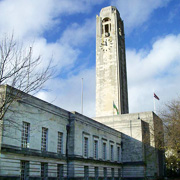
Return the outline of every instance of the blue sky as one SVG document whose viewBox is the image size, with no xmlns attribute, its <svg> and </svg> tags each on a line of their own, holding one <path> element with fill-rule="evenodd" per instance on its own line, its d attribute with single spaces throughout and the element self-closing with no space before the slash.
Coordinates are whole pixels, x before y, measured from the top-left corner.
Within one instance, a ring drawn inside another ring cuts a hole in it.
<svg viewBox="0 0 180 180">
<path fill-rule="evenodd" d="M 130 112 L 153 111 L 153 89 L 161 100 L 156 102 L 157 109 L 161 109 L 164 103 L 179 96 L 180 88 L 179 84 L 180 80 L 180 0 L 98 0 L 1 0 L 0 2 L 0 36 L 2 37 L 6 33 L 14 33 L 15 38 L 23 42 L 26 46 L 34 44 L 33 51 L 33 55 L 42 55 L 43 61 L 43 65 L 47 63 L 50 58 L 53 57 L 55 66 L 56 75 L 45 84 L 46 91 L 42 90 L 36 96 L 67 110 L 81 112 L 81 78 L 84 78 L 84 114 L 91 117 L 95 116 L 95 55 L 96 15 L 100 13 L 101 8 L 112 5 L 117 7 L 123 20 L 125 25 L 126 45 L 126 51 L 128 82 L 129 104 Z"/>
</svg>

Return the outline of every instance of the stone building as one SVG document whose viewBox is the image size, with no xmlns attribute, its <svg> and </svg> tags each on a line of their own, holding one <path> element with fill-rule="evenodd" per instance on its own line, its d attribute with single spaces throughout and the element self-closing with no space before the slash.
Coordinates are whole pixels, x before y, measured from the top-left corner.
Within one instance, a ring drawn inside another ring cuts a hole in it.
<svg viewBox="0 0 180 180">
<path fill-rule="evenodd" d="M 114 7 L 110 6 L 102 9 L 99 16 L 96 17 L 96 117 L 103 116 L 112 115 L 113 108 L 112 107 L 113 101 L 117 105 L 118 111 L 121 115 L 129 112 L 128 103 L 127 80 L 126 67 L 125 44 L 124 26 L 119 14 L 118 10 Z"/>
<path fill-rule="evenodd" d="M 8 99 L 12 99 L 11 103 L 0 123 L 0 179 L 51 179 L 86 180 L 91 179 L 96 180 L 143 179 L 147 177 L 152 180 L 155 176 L 163 176 L 164 156 L 162 149 L 163 145 L 163 128 L 161 119 L 154 112 L 148 112 L 129 114 L 128 101 L 125 48 L 125 39 L 123 23 L 121 19 L 118 11 L 115 7 L 109 6 L 101 10 L 100 14 L 97 18 L 96 51 L 96 116 L 94 120 L 76 112 L 69 112 L 65 110 L 32 96 L 19 91 L 7 85 L 0 86 L 0 103 L 4 102 Z"/>
<path fill-rule="evenodd" d="M 125 38 L 123 22 L 118 11 L 115 7 L 110 6 L 102 9 L 99 16 L 97 16 L 96 29 L 97 33 L 96 34 L 96 118 L 93 118 L 100 122 L 121 132 L 122 132 L 122 142 L 123 146 L 122 151 L 122 157 L 123 169 L 122 171 L 123 177 L 130 178 L 138 178 L 147 177 L 152 178 L 155 176 L 163 176 L 164 174 L 163 132 L 163 127 L 161 119 L 153 112 L 148 112 L 129 114 L 127 84 L 126 62 L 125 47 Z"/>
<path fill-rule="evenodd" d="M 32 96 L 19 91 L 9 86 L 5 85 L 6 86 L 0 86 L 1 97 L 8 98 L 12 96 L 13 97 L 12 93 L 21 97 L 15 99 L 9 108 L 1 122 L 0 137 L 0 179 L 65 179 L 75 179 L 79 180 L 84 179 L 103 179 L 108 178 L 121 179 L 121 134 L 120 132 L 91 119 L 76 112 L 69 112 Z"/>
</svg>

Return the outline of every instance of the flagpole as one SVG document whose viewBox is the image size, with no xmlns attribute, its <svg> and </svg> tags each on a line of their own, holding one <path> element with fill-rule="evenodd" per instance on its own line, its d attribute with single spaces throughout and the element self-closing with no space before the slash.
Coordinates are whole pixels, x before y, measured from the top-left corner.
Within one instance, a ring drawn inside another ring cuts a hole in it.
<svg viewBox="0 0 180 180">
<path fill-rule="evenodd" d="M 83 114 L 83 77 L 82 79 L 82 90 L 81 103 L 81 114 Z"/>
<path fill-rule="evenodd" d="M 153 92 L 153 97 L 154 109 L 154 113 L 156 113 L 156 107 L 154 94 Z"/>
</svg>

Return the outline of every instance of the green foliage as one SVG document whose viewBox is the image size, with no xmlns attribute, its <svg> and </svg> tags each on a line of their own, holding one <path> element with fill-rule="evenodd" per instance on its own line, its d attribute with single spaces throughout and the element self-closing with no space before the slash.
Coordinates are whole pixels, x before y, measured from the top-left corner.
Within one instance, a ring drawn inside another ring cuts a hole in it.
<svg viewBox="0 0 180 180">
<path fill-rule="evenodd" d="M 176 156 L 172 155 L 168 157 L 166 157 L 166 167 L 167 177 L 180 177 L 180 161 L 178 160 Z"/>
</svg>

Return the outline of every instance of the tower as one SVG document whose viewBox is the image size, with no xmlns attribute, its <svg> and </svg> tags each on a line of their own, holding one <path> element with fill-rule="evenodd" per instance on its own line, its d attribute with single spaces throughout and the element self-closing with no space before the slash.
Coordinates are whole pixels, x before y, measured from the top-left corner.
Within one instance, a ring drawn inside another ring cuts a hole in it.
<svg viewBox="0 0 180 180">
<path fill-rule="evenodd" d="M 96 17 L 96 117 L 105 116 L 110 116 L 117 113 L 113 109 L 113 101 L 116 106 L 118 110 L 119 114 L 124 114 L 129 112 L 128 103 L 127 80 L 126 65 L 125 46 L 125 42 L 124 27 L 122 19 L 121 20 L 118 10 L 114 7 L 110 6 L 102 9 L 99 16 Z"/>
</svg>

